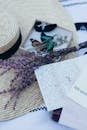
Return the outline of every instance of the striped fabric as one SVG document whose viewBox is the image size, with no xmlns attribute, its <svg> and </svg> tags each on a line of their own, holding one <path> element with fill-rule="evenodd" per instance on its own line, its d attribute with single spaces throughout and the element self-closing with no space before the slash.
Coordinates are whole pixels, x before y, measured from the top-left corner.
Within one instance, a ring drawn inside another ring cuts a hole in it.
<svg viewBox="0 0 87 130">
<path fill-rule="evenodd" d="M 64 6 L 65 7 L 74 6 L 83 5 L 87 4 L 87 0 L 59 0 Z"/>
<path fill-rule="evenodd" d="M 87 10 L 87 0 L 59 0 L 63 6 L 67 9 L 73 19 L 73 22 L 76 23 L 85 23 L 79 28 L 81 28 L 80 31 L 77 32 L 78 40 L 78 44 L 80 42 L 87 41 L 87 29 L 85 30 L 84 28 L 83 30 L 81 29 L 86 27 L 84 26 L 87 22 L 87 18 L 86 14 Z M 81 51 L 77 52 L 77 55 L 82 55 L 86 53 L 87 55 L 87 49 L 82 49 Z"/>
</svg>

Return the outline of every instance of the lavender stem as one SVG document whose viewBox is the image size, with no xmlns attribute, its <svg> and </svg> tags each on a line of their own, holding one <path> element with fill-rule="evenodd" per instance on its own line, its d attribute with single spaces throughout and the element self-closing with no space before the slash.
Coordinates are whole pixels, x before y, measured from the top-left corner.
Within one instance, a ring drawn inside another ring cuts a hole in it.
<svg viewBox="0 0 87 130">
<path fill-rule="evenodd" d="M 64 56 L 70 53 L 78 51 L 84 48 L 87 48 L 87 41 L 83 42 L 79 44 L 77 45 L 79 46 L 75 46 L 68 48 L 62 49 L 58 51 L 52 52 L 46 55 L 45 57 L 48 57 L 46 56 L 50 57 L 50 54 L 53 58 L 54 57 Z"/>
</svg>

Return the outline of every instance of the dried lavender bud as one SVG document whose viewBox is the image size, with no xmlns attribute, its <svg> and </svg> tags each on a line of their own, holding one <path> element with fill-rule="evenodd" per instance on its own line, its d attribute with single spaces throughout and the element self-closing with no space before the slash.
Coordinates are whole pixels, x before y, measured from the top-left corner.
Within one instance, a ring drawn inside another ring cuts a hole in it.
<svg viewBox="0 0 87 130">
<path fill-rule="evenodd" d="M 4 108 L 6 109 L 10 102 L 13 98 L 15 99 L 13 109 L 15 109 L 17 102 L 17 101 L 20 96 L 21 92 L 25 90 L 27 88 L 34 82 L 36 81 L 36 78 L 34 74 L 34 70 L 40 66 L 43 65 L 48 64 L 54 62 L 53 58 L 57 58 L 62 55 L 63 55 L 63 56 L 67 54 L 78 50 L 78 48 L 76 47 L 70 47 L 72 48 L 63 49 L 59 51 L 54 52 L 46 54 L 45 56 L 39 56 L 35 55 L 34 51 L 33 53 L 27 52 L 26 53 L 20 52 L 20 54 L 15 54 L 13 57 L 6 60 L 1 60 L 0 58 L 0 68 L 3 68 L 3 72 L 0 73 L 0 76 L 4 75 L 5 73 L 11 69 L 14 69 L 15 73 L 14 72 L 15 76 L 10 82 L 10 84 L 9 89 L 3 90 L 0 92 L 0 94 L 3 94 L 10 93 L 11 95 L 10 99 L 9 99 Z M 84 48 L 86 48 L 87 46 L 87 42 L 85 42 L 80 44 L 79 45 L 79 49 Z"/>
<path fill-rule="evenodd" d="M 36 57 L 35 53 L 32 53 L 28 52 L 30 53 L 25 52 L 27 53 L 22 54 L 24 53 L 17 54 L 13 56 L 13 57 L 6 60 L 0 60 L 0 68 L 3 68 L 3 72 L 0 73 L 0 76 L 4 75 L 5 73 L 11 69 L 15 69 L 14 70 L 15 77 L 10 81 L 10 84 L 9 89 L 4 90 L 3 89 L 1 93 L 0 91 L 0 94 L 3 94 L 10 93 L 11 95 L 10 99 L 8 100 L 4 108 L 6 109 L 8 106 L 10 102 L 10 100 L 11 102 L 13 98 L 14 100 L 13 110 L 14 109 L 15 109 L 17 102 L 17 101 L 20 96 L 21 92 L 25 90 L 27 88 L 34 82 L 36 81 L 36 78 L 34 74 L 34 70 L 40 66 L 43 65 L 47 64 L 47 62 L 48 60 L 50 64 L 50 59 L 52 59 L 48 57 L 50 56 L 43 58 L 45 57 L 37 56 Z"/>
<path fill-rule="evenodd" d="M 11 69 L 14 69 L 15 71 L 15 76 L 10 82 L 10 88 L 6 90 L 4 90 L 1 92 L 0 93 L 1 94 L 9 93 L 11 94 L 11 98 L 9 100 L 6 104 L 4 108 L 6 109 L 12 99 L 14 98 L 15 100 L 14 104 L 13 109 L 15 109 L 17 101 L 17 99 L 18 99 L 21 92 L 22 91 L 28 87 L 34 82 L 35 82 L 36 79 L 34 73 L 35 68 L 39 66 L 41 64 L 40 62 L 42 61 L 38 60 L 38 56 L 37 58 L 34 53 L 31 54 L 30 52 L 29 54 L 25 55 L 27 54 L 16 56 L 16 55 L 11 58 L 10 58 L 6 60 L 0 61 L 0 68 L 3 68 L 4 69 L 2 73 L 0 74 L 1 76 L 5 74 L 5 73 Z"/>
</svg>

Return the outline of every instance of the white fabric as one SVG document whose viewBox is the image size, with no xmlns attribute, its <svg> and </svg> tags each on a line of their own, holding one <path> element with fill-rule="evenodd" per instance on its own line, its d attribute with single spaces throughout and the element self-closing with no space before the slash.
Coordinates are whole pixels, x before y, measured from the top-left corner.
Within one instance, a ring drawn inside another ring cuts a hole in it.
<svg viewBox="0 0 87 130">
<path fill-rule="evenodd" d="M 68 100 L 70 101 L 67 101 L 65 106 L 62 112 L 61 117 L 59 123 L 61 124 L 75 128 L 79 130 L 87 130 L 87 124 L 86 122 L 87 118 L 86 120 L 87 114 L 87 110 L 82 107 L 79 105 L 77 105 L 74 101 Z M 70 12 L 73 17 L 73 21 L 76 22 L 87 22 L 86 11 L 87 13 L 87 0 L 67 0 L 65 3 L 65 0 L 62 0 L 62 4 L 63 3 L 66 8 L 67 6 L 68 12 Z M 80 42 L 87 41 L 87 31 L 78 31 L 78 43 Z M 78 55 L 83 55 L 86 51 L 87 53 L 87 49 L 83 49 L 76 54 Z M 68 2 L 72 1 L 71 2 L 71 3 Z"/>
<path fill-rule="evenodd" d="M 0 123 L 0 130 L 71 130 L 73 129 L 66 128 L 63 126 L 58 125 L 58 123 L 55 123 L 55 122 L 51 120 L 50 115 L 48 112 L 42 111 L 37 111 L 39 112 L 30 113 L 24 116 L 14 119 L 10 121 Z"/>
<path fill-rule="evenodd" d="M 37 111 L 39 112 L 30 113 L 23 116 L 19 118 L 14 119 L 6 122 L 1 122 L 0 125 L 0 130 L 20 130 L 18 129 L 25 130 L 71 130 L 73 129 L 62 126 L 58 125 L 59 124 L 51 120 L 50 114 L 47 113 L 49 112 L 43 111 Z M 66 7 L 68 11 L 71 15 L 73 17 L 73 21 L 76 22 L 86 22 L 87 20 L 87 5 L 86 3 L 84 4 L 78 4 L 71 6 L 66 6 Z M 72 1 L 74 4 L 77 0 L 60 0 L 65 2 L 60 2 L 65 5 L 65 4 L 69 4 Z M 83 34 L 81 34 L 79 38 L 81 37 L 81 41 L 86 40 L 87 40 L 87 37 L 85 37 L 86 38 L 82 40 L 82 38 L 86 32 L 82 32 Z M 78 0 L 78 2 L 81 2 L 79 1 L 83 2 L 83 1 L 87 2 L 87 0 Z"/>
</svg>

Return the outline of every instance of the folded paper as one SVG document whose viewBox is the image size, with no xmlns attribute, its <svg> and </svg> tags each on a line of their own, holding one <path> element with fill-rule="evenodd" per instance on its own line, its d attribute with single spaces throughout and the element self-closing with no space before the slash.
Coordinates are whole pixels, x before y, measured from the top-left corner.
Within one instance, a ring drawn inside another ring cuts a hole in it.
<svg viewBox="0 0 87 130">
<path fill-rule="evenodd" d="M 64 125 L 75 129 L 76 130 L 87 130 L 87 109 L 86 109 L 72 100 L 68 99 L 67 99 L 66 103 L 63 108 L 62 111 L 60 118 L 58 123 Z"/>
<path fill-rule="evenodd" d="M 47 107 L 48 111 L 54 110 L 59 108 L 64 107 L 65 103 L 66 105 L 67 96 L 66 98 L 67 92 L 68 94 L 72 86 L 77 79 L 81 71 L 83 66 L 87 63 L 87 56 L 81 56 L 81 57 L 68 60 L 57 63 L 55 63 L 48 65 L 43 66 L 36 70 L 35 72 L 39 85 L 41 91 L 45 102 Z"/>
<path fill-rule="evenodd" d="M 83 71 L 81 72 L 80 76 L 73 86 L 72 89 L 71 88 L 69 95 L 68 93 L 68 97 L 80 105 L 86 108 L 87 110 L 87 101 L 86 103 L 87 99 L 87 71 L 86 66 L 85 66 Z"/>
</svg>

